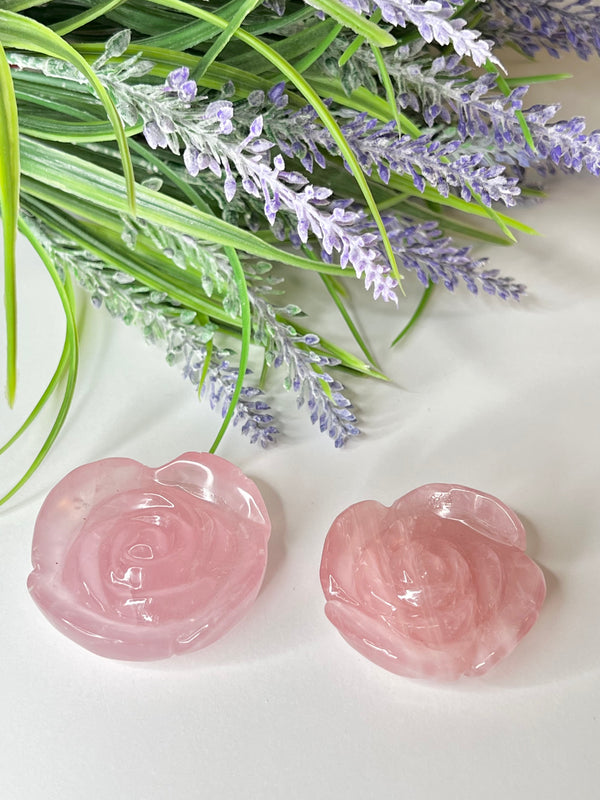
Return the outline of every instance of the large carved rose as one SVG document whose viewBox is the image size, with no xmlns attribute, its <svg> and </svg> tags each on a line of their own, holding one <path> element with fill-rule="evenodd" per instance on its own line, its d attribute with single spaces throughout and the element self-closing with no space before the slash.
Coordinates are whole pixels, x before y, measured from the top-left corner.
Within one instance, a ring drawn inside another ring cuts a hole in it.
<svg viewBox="0 0 600 800">
<path fill-rule="evenodd" d="M 350 644 L 369 659 L 392 672 L 409 677 L 453 680 L 463 675 L 481 675 L 510 652 L 534 624 L 545 596 L 545 582 L 541 570 L 525 553 L 525 530 L 514 512 L 490 495 L 462 486 L 436 484 L 424 486 L 398 499 L 390 508 L 370 500 L 350 506 L 336 518 L 326 538 L 319 577 L 326 597 L 326 615 Z"/>
<path fill-rule="evenodd" d="M 189 453 L 155 470 L 130 459 L 108 458 L 75 469 L 50 492 L 40 511 L 35 527 L 32 558 L 34 568 L 27 583 L 32 597 L 49 620 L 66 635 L 88 649 L 103 656 L 132 660 L 152 660 L 203 647 L 218 639 L 238 621 L 256 597 L 265 572 L 270 524 L 266 508 L 255 484 L 231 463 L 215 455 Z"/>
</svg>

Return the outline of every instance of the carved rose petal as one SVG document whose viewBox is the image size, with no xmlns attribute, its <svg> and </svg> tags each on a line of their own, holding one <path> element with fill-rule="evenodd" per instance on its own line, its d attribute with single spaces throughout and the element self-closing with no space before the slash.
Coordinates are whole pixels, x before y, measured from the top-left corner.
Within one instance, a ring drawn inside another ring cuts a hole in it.
<svg viewBox="0 0 600 800">
<path fill-rule="evenodd" d="M 389 508 L 373 500 L 352 505 L 338 516 L 326 536 L 319 576 L 326 599 L 325 614 L 354 648 L 382 667 L 406 677 L 454 680 L 463 675 L 480 675 L 511 652 L 536 621 L 545 596 L 545 582 L 540 568 L 525 554 L 525 531 L 519 519 L 508 507 L 490 495 L 462 486 L 434 484 L 421 487 L 399 499 Z"/>
<path fill-rule="evenodd" d="M 188 453 L 155 470 L 130 459 L 109 458 L 79 467 L 64 478 L 47 496 L 36 521 L 32 553 L 33 570 L 27 584 L 35 603 L 56 627 L 79 644 L 100 655 L 127 660 L 153 660 L 204 647 L 221 637 L 240 619 L 257 595 L 265 573 L 270 523 L 265 505 L 255 484 L 230 462 L 211 454 Z"/>
</svg>

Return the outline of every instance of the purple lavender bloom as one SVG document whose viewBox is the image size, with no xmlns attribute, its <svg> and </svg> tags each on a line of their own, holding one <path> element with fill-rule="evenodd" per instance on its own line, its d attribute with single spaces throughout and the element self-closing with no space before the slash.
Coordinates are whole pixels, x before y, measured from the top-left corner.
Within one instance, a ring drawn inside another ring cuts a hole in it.
<svg viewBox="0 0 600 800">
<path fill-rule="evenodd" d="M 492 42 L 481 39 L 479 31 L 467 28 L 466 21 L 458 18 L 452 18 L 455 10 L 453 5 L 461 5 L 460 2 L 440 0 L 341 0 L 346 5 L 359 13 L 371 16 L 375 8 L 379 8 L 384 20 L 394 25 L 404 27 L 411 23 L 415 26 L 424 40 L 429 43 L 434 41 L 443 46 L 451 44 L 458 56 L 470 56 L 479 67 L 489 61 L 499 63 L 492 53 Z"/>
<path fill-rule="evenodd" d="M 273 416 L 266 412 L 270 410 L 262 390 L 256 387 L 244 386 L 237 402 L 232 425 L 240 427 L 242 433 L 250 438 L 251 442 L 266 447 L 273 443 L 278 432 Z M 229 363 L 229 351 L 217 350 L 213 355 L 206 379 L 201 391 L 201 397 L 207 397 L 212 410 L 219 408 L 222 418 L 227 413 L 238 376 L 238 370 Z M 183 374 L 197 387 L 202 366 L 202 361 L 193 362 L 189 357 Z"/>
<path fill-rule="evenodd" d="M 462 139 L 472 136 L 491 134 L 502 138 L 505 134 L 505 120 L 507 116 L 514 120 L 514 112 L 522 108 L 522 99 L 528 88 L 524 86 L 517 87 L 507 97 L 497 89 L 497 76 L 487 72 L 473 80 L 469 73 L 456 55 L 439 56 L 432 60 L 419 58 L 421 46 L 399 48 L 392 58 L 387 58 L 387 66 L 397 90 L 396 99 L 399 107 L 421 113 L 428 126 L 433 126 L 438 119 L 447 125 L 456 122 L 457 131 Z M 370 54 L 366 51 L 360 54 L 372 68 Z"/>
<path fill-rule="evenodd" d="M 505 118 L 505 135 L 502 140 L 496 140 L 496 160 L 502 160 L 506 163 L 516 165 L 522 169 L 533 167 L 542 175 L 552 172 L 557 168 L 565 172 L 578 172 L 585 170 L 596 176 L 600 176 L 600 129 L 589 134 L 585 134 L 585 120 L 582 116 L 549 124 L 559 111 L 560 105 L 535 105 L 523 112 L 535 146 L 535 151 L 530 150 L 517 119 Z M 484 154 L 489 148 L 489 139 L 485 137 L 475 137 L 469 143 L 469 147 L 476 148 Z"/>
<path fill-rule="evenodd" d="M 449 237 L 443 235 L 435 221 L 429 221 L 420 223 L 408 217 L 389 216 L 384 219 L 390 240 L 397 256 L 405 269 L 416 272 L 418 279 L 426 286 L 429 282 L 440 283 L 452 291 L 461 280 L 472 293 L 476 294 L 481 287 L 488 294 L 496 295 L 502 299 L 519 299 L 525 291 L 525 287 L 511 278 L 499 275 L 498 271 L 487 269 L 487 259 L 474 259 L 470 254 L 470 248 L 466 247 L 457 248 Z"/>
<path fill-rule="evenodd" d="M 352 409 L 351 403 L 342 393 L 343 385 L 329 374 L 325 369 L 339 364 L 339 360 L 318 352 L 319 337 L 312 333 L 298 334 L 293 326 L 280 320 L 275 309 L 252 292 L 251 300 L 253 311 L 255 335 L 265 346 L 267 353 L 267 362 L 276 367 L 286 365 L 289 370 L 284 382 L 284 388 L 293 390 L 297 395 L 297 408 L 307 406 L 312 424 L 318 424 L 321 431 L 329 435 L 336 447 L 342 447 L 349 438 L 360 434 Z M 325 390 L 324 383 L 328 386 L 330 393 Z"/>
<path fill-rule="evenodd" d="M 600 53 L 600 7 L 589 0 L 494 0 L 481 6 L 485 14 L 482 24 L 490 35 L 501 44 L 509 42 L 516 44 L 527 54 L 531 56 L 544 47 L 553 57 L 559 57 L 560 53 L 573 50 L 583 59 L 587 59 L 595 52 Z"/>
<path fill-rule="evenodd" d="M 462 198 L 470 201 L 476 193 L 488 206 L 493 201 L 502 201 L 508 206 L 514 205 L 519 189 L 517 179 L 505 176 L 502 165 L 485 166 L 483 154 L 468 153 L 456 154 L 460 146 L 460 141 L 443 142 L 434 140 L 430 134 L 414 139 L 406 135 L 399 136 L 394 121 L 381 127 L 376 120 L 363 113 L 354 113 L 349 122 L 340 119 L 342 132 L 365 172 L 370 175 L 374 168 L 385 183 L 389 181 L 391 172 L 410 176 L 418 191 L 423 192 L 428 183 L 446 197 L 455 188 Z M 321 166 L 326 166 L 322 150 L 338 156 L 339 150 L 329 131 L 318 123 L 315 110 L 308 106 L 297 112 L 274 112 L 267 119 L 270 131 L 285 154 L 299 158 L 305 169 L 312 170 L 314 160 Z"/>
<path fill-rule="evenodd" d="M 170 72 L 166 79 L 164 90 L 177 90 L 184 84 L 189 81 L 189 68 L 182 66 Z"/>
</svg>

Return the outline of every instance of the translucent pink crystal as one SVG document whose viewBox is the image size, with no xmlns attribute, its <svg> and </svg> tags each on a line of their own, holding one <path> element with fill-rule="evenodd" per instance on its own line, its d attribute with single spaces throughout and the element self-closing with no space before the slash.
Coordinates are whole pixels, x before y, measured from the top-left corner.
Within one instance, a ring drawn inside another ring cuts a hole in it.
<svg viewBox="0 0 600 800">
<path fill-rule="evenodd" d="M 328 618 L 355 649 L 380 666 L 406 677 L 454 680 L 463 675 L 481 675 L 511 651 L 536 621 L 545 596 L 545 582 L 541 570 L 525 553 L 525 530 L 515 513 L 493 496 L 466 487 L 435 483 L 418 488 L 399 499 L 389 508 L 375 501 L 364 501 L 351 506 L 338 516 L 326 536 L 319 577 L 327 600 L 325 610 Z"/>
<path fill-rule="evenodd" d="M 204 647 L 225 634 L 242 616 L 259 592 L 265 571 L 270 524 L 265 505 L 255 484 L 230 462 L 211 454 L 188 453 L 155 470 L 130 459 L 110 458 L 82 466 L 70 473 L 50 492 L 41 509 L 35 527 L 32 556 L 34 568 L 27 581 L 31 595 L 46 617 L 63 633 L 86 648 L 102 656 L 131 660 L 153 660 Z"/>
</svg>

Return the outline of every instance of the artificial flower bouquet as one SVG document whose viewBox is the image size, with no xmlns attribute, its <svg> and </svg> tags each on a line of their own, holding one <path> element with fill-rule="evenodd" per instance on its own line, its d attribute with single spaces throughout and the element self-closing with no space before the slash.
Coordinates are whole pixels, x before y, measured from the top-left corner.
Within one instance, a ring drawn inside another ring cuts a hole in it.
<svg viewBox="0 0 600 800">
<path fill-rule="evenodd" d="M 585 0 L 309 0 L 230 0 L 226 3 L 165 0 L 0 0 L 0 179 L 4 250 L 8 402 L 16 392 L 16 342 L 15 242 L 18 229 L 30 241 L 53 280 L 67 320 L 64 347 L 52 379 L 28 418 L 2 449 L 15 443 L 56 390 L 64 393 L 55 422 L 29 470 L 2 499 L 10 497 L 39 464 L 61 429 L 74 391 L 79 356 L 73 285 L 81 286 L 90 299 L 164 349 L 167 358 L 224 419 L 212 451 L 231 422 L 260 446 L 275 441 L 280 427 L 269 406 L 269 393 L 278 385 L 297 394 L 297 402 L 338 447 L 359 433 L 358 423 L 340 378 L 345 371 L 383 378 L 347 302 L 346 281 L 359 279 L 377 303 L 403 303 L 402 277 L 412 271 L 423 285 L 423 297 L 405 329 L 390 331 L 390 341 L 399 338 L 417 318 L 436 284 L 452 290 L 458 285 L 517 301 L 525 288 L 473 252 L 473 244 L 509 243 L 530 230 L 509 212 L 522 198 L 539 196 L 544 178 L 555 170 L 600 172 L 600 132 L 586 133 L 582 117 L 560 122 L 557 105 L 530 105 L 527 95 L 530 83 L 565 77 L 559 74 L 524 79 L 506 73 L 499 48 L 509 46 L 533 58 L 543 49 L 554 56 L 571 49 L 584 59 L 600 51 L 600 6 Z M 285 288 L 290 270 L 314 274 L 357 343 L 353 353 L 318 335 L 319 319 L 308 319 Z M 248 371 L 250 344 L 261 346 L 263 371 Z"/>
</svg>

